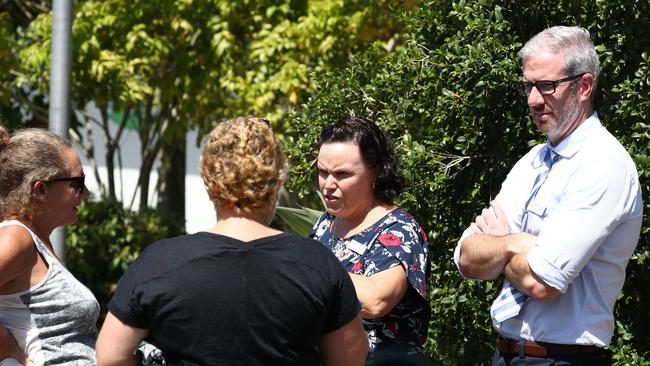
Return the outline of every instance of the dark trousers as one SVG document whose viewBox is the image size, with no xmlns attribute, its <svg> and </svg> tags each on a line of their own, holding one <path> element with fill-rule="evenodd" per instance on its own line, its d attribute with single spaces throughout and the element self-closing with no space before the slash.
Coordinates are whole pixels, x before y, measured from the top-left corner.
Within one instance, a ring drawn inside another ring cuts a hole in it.
<svg viewBox="0 0 650 366">
<path fill-rule="evenodd" d="M 596 352 L 571 355 L 556 355 L 550 354 L 546 357 L 521 356 L 516 354 L 506 353 L 502 353 L 496 350 L 494 356 L 492 366 L 499 366 L 542 365 L 564 366 L 571 365 L 596 366 L 606 366 L 602 352 Z"/>
<path fill-rule="evenodd" d="M 393 350 L 388 351 L 384 349 L 383 351 L 376 353 L 372 359 L 366 361 L 365 366 L 440 366 L 440 364 L 434 361 L 429 359 L 421 354 L 407 355 L 405 351 Z"/>
</svg>

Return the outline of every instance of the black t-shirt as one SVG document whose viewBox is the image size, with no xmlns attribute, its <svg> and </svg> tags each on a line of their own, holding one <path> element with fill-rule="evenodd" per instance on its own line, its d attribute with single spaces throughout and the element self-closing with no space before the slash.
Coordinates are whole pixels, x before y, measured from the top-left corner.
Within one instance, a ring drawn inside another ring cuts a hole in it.
<svg viewBox="0 0 650 366">
<path fill-rule="evenodd" d="M 120 280 L 117 290 L 108 307 L 112 314 L 128 325 L 150 330 L 148 341 L 162 349 L 169 365 L 320 365 L 318 345 L 322 335 L 335 330 L 350 322 L 358 315 L 360 308 L 353 285 L 347 273 L 333 254 L 317 241 L 288 234 L 282 234 L 247 242 L 216 234 L 201 232 L 196 234 L 163 240 L 150 245 L 130 267 Z"/>
</svg>

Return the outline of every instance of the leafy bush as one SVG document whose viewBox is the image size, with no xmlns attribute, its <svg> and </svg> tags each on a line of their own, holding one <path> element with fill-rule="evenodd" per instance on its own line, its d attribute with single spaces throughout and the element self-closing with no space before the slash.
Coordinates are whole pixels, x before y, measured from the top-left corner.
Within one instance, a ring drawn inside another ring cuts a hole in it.
<svg viewBox="0 0 650 366">
<path fill-rule="evenodd" d="M 176 223 L 167 222 L 153 211 L 139 213 L 123 208 L 122 204 L 117 201 L 105 199 L 97 202 L 89 201 L 79 206 L 78 219 L 78 225 L 68 226 L 67 237 L 67 265 L 70 271 L 95 294 L 104 311 L 107 304 L 111 298 L 118 280 L 126 269 L 138 256 L 145 247 L 156 240 L 182 234 L 184 229 Z"/>
<path fill-rule="evenodd" d="M 452 261 L 452 251 L 462 231 L 498 192 L 507 172 L 532 145 L 544 140 L 532 123 L 525 101 L 513 92 L 511 84 L 522 77 L 516 52 L 532 35 L 549 26 L 561 24 L 579 24 L 589 29 L 601 56 L 602 72 L 596 104 L 604 124 L 617 136 L 635 158 L 643 187 L 647 187 L 650 176 L 648 152 L 650 132 L 648 128 L 650 83 L 648 65 L 649 38 L 646 34 L 650 8 L 634 0 L 625 6 L 614 1 L 578 2 L 516 1 L 510 2 L 489 0 L 457 1 L 424 1 L 418 9 L 404 12 L 402 18 L 405 25 L 404 43 L 389 54 L 379 45 L 354 57 L 353 65 L 343 71 L 319 75 L 317 94 L 290 117 L 288 152 L 293 165 L 288 189 L 307 197 L 316 190 L 314 164 L 318 134 L 322 128 L 349 113 L 372 118 L 391 136 L 409 185 L 399 202 L 418 219 L 428 233 L 432 257 L 431 292 L 432 319 L 427 346 L 428 353 L 446 364 L 489 364 L 494 348 L 494 339 L 488 309 L 501 284 L 497 282 L 471 282 L 460 277 Z M 628 279 L 616 308 L 616 316 L 620 323 L 611 347 L 614 364 L 638 363 L 650 349 L 649 313 L 637 310 L 649 307 L 650 247 L 647 234 L 650 227 L 646 218 L 640 243 L 628 267 Z M 644 190 L 644 201 L 649 205 L 648 192 Z"/>
</svg>

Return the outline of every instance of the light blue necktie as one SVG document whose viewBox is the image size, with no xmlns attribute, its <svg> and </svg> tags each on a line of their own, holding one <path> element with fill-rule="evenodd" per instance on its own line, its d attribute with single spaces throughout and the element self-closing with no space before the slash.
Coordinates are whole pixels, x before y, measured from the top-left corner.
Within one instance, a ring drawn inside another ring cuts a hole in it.
<svg viewBox="0 0 650 366">
<path fill-rule="evenodd" d="M 524 303 L 528 296 L 522 293 L 509 283 L 509 281 L 505 280 L 502 289 L 497 298 L 493 303 L 491 307 L 491 315 L 498 324 L 517 315 L 518 315 Z M 546 180 L 552 166 L 557 159 L 557 155 L 553 156 L 554 154 L 547 144 L 545 148 L 545 153 L 543 162 L 544 164 L 535 180 L 531 193 L 526 203 L 522 219 L 522 223 L 523 231 L 528 231 L 529 204 L 533 201 L 542 185 Z"/>
</svg>

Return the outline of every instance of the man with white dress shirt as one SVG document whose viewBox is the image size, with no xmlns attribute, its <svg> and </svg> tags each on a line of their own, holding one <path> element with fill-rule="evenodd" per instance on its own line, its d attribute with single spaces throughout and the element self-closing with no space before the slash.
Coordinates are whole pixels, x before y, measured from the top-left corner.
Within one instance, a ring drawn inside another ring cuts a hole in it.
<svg viewBox="0 0 650 366">
<path fill-rule="evenodd" d="M 588 32 L 584 28 L 559 26 L 544 30 L 529 40 L 519 52 L 523 67 L 523 80 L 515 86 L 526 98 L 530 111 L 539 130 L 547 135 L 547 142 L 534 147 L 512 168 L 495 199 L 464 232 L 455 250 L 454 260 L 462 275 L 470 279 L 493 280 L 505 275 L 504 285 L 490 309 L 493 325 L 498 334 L 493 365 L 571 365 L 575 364 L 596 365 L 604 364 L 602 349 L 610 343 L 614 328 L 613 306 L 625 280 L 625 269 L 639 238 L 642 219 L 641 191 L 634 162 L 621 144 L 603 127 L 592 104 L 599 72 L 599 60 Z"/>
</svg>

